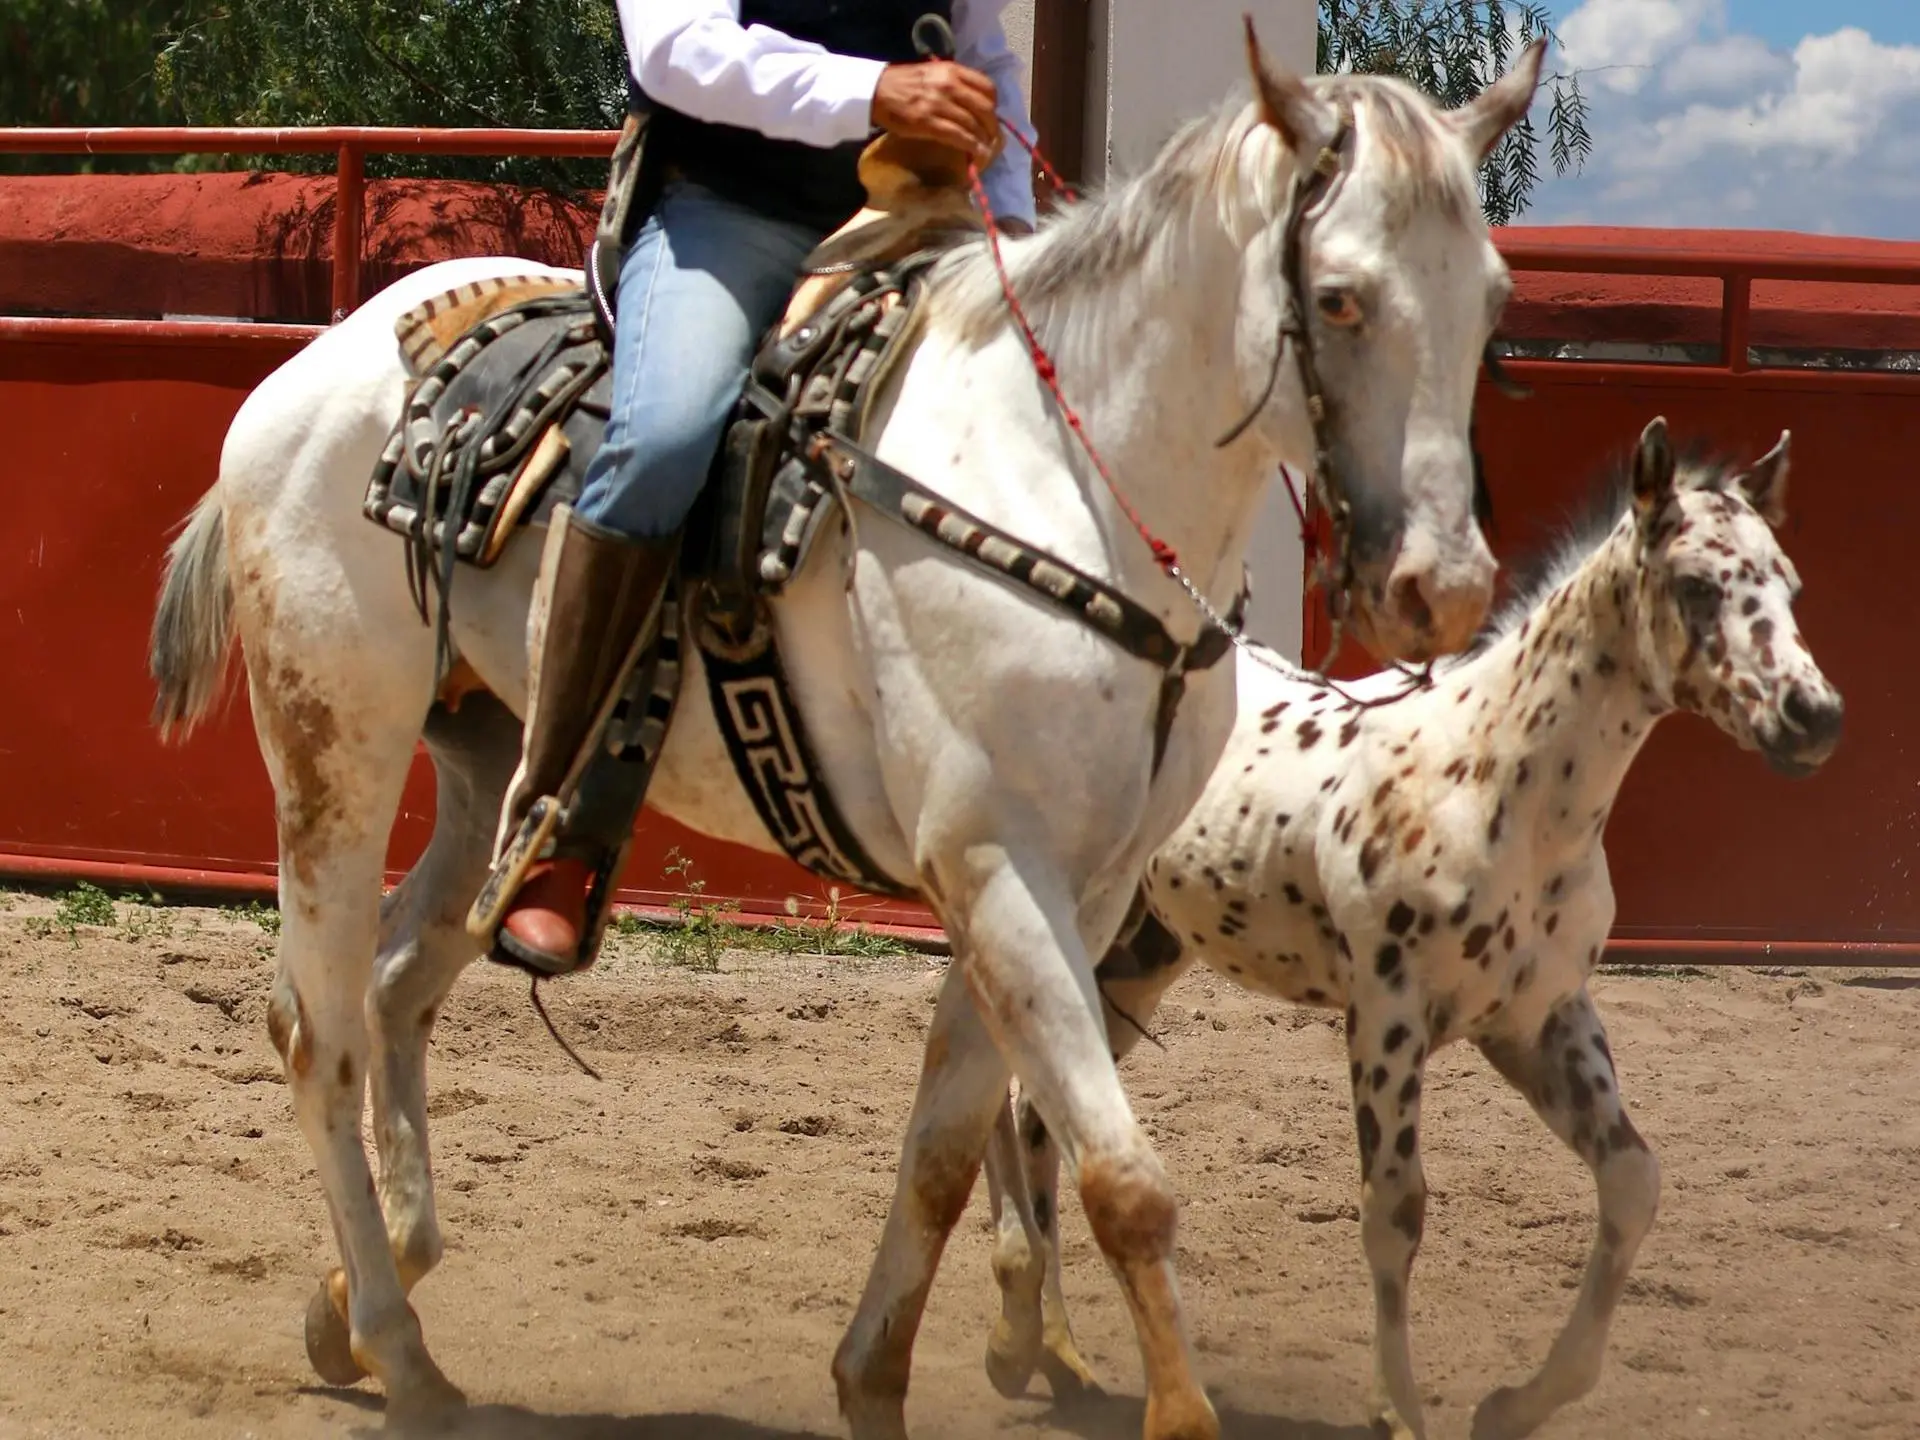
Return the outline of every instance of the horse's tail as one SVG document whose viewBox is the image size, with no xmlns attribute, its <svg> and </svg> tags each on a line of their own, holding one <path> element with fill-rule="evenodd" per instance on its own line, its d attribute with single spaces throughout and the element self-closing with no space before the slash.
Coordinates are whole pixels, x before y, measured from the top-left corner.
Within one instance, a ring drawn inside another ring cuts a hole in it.
<svg viewBox="0 0 1920 1440">
<path fill-rule="evenodd" d="M 151 720 L 166 739 L 178 731 L 183 739 L 212 707 L 222 688 L 232 636 L 232 591 L 223 511 L 216 486 L 207 490 L 170 548 L 151 634 L 149 664 L 157 689 Z"/>
</svg>

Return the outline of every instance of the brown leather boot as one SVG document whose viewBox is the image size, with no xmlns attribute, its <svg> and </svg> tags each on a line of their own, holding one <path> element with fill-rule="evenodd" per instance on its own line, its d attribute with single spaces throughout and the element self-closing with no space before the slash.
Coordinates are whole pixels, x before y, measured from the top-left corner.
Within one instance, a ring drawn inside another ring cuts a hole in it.
<svg viewBox="0 0 1920 1440">
<path fill-rule="evenodd" d="M 578 518 L 568 506 L 555 508 L 530 621 L 529 694 L 521 764 L 503 816 L 502 843 L 516 831 L 536 798 L 559 793 L 630 650 L 655 621 L 664 592 L 675 572 L 680 537 L 635 540 Z M 564 823 L 553 855 L 530 866 L 500 925 L 494 958 L 547 975 L 565 974 L 579 967 L 589 890 L 598 868 L 610 858 L 597 852 L 606 846 L 567 839 Z M 581 783 L 590 784 L 601 767 L 589 766 Z M 636 813 L 645 788 L 642 783 L 632 801 Z M 569 813 L 580 807 L 577 799 L 568 801 Z"/>
</svg>

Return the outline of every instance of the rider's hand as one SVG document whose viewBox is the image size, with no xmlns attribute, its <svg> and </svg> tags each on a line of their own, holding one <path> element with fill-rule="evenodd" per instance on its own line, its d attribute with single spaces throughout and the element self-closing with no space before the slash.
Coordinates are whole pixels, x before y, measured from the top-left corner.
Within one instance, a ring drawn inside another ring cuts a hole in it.
<svg viewBox="0 0 1920 1440">
<path fill-rule="evenodd" d="M 876 127 L 904 138 L 935 141 L 956 148 L 984 167 L 998 148 L 997 92 L 991 79 L 978 71 L 943 59 L 889 65 L 882 72 L 872 99 L 871 118 Z"/>
</svg>

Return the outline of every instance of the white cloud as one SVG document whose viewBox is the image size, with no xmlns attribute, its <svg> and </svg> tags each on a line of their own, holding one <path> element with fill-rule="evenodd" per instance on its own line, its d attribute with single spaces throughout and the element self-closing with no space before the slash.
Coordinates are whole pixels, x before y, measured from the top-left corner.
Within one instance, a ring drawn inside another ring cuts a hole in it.
<svg viewBox="0 0 1920 1440">
<path fill-rule="evenodd" d="M 1594 150 L 1583 176 L 1545 181 L 1524 221 L 1552 223 L 1578 216 L 1587 223 L 1744 226 L 1920 238 L 1920 146 L 1920 46 L 1883 45 L 1859 27 L 1803 36 L 1789 52 L 1771 49 L 1756 37 L 1729 29 L 1723 0 L 1588 0 L 1563 21 L 1561 68 L 1578 73 L 1589 98 Z"/>
<path fill-rule="evenodd" d="M 1706 21 L 1720 19 L 1723 0 L 1588 0 L 1562 22 L 1559 31 L 1568 62 L 1614 90 L 1629 93 L 1639 90 L 1662 57 L 1671 53 L 1675 43 L 1697 32 Z"/>
<path fill-rule="evenodd" d="M 1778 87 L 1793 69 L 1790 58 L 1776 52 L 1756 37 L 1744 34 L 1730 34 L 1686 44 L 1660 72 L 1660 89 L 1666 94 L 1678 97 L 1738 99 Z"/>
</svg>

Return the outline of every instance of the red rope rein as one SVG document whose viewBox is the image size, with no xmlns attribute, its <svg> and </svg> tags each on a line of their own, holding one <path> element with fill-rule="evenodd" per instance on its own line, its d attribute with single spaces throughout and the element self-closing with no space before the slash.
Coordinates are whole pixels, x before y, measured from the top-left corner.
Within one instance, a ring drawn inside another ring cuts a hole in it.
<svg viewBox="0 0 1920 1440">
<path fill-rule="evenodd" d="M 1054 362 L 1039 339 L 1015 291 L 1003 256 L 995 215 L 977 164 L 969 161 L 968 174 L 973 200 L 984 222 L 991 255 L 1006 304 L 1022 336 L 1037 376 L 1047 387 L 1066 423 L 1130 524 L 1148 546 L 1160 567 L 1169 574 L 1177 573 L 1178 561 L 1174 549 L 1157 536 L 1124 494 L 1064 392 Z M 1001 116 L 1001 125 L 1027 153 L 1055 193 L 1070 204 L 1080 197 L 1031 140 Z M 1299 526 L 1305 561 L 1311 572 L 1319 550 L 1317 535 L 1292 474 L 1283 464 L 1280 472 Z"/>
<path fill-rule="evenodd" d="M 1149 528 L 1145 520 L 1121 491 L 1113 475 L 1087 433 L 1080 416 L 1065 396 L 1054 362 L 1038 338 L 1012 284 L 1001 248 L 996 219 L 976 162 L 969 162 L 968 173 L 973 199 L 983 219 L 993 261 L 1006 302 L 1027 347 L 1035 372 L 1051 393 L 1059 411 L 1126 518 L 1147 545 L 1163 571 L 1174 573 L 1178 563 L 1175 551 Z M 1056 192 L 1070 202 L 1078 197 L 1040 153 L 1037 146 L 1002 117 L 1002 125 L 1031 156 Z"/>
</svg>

